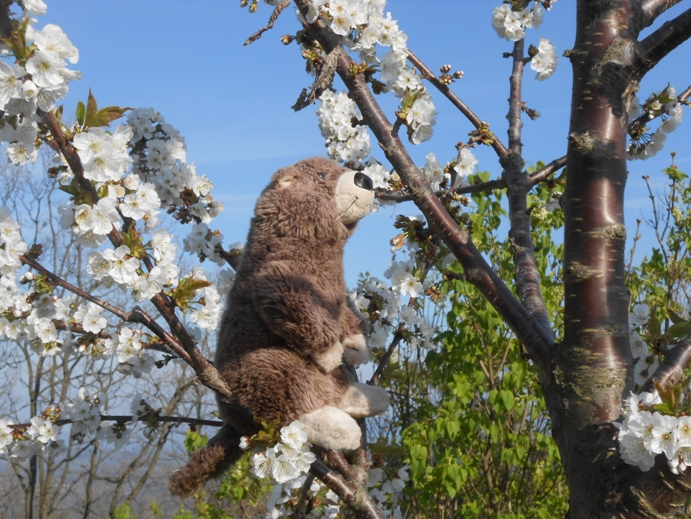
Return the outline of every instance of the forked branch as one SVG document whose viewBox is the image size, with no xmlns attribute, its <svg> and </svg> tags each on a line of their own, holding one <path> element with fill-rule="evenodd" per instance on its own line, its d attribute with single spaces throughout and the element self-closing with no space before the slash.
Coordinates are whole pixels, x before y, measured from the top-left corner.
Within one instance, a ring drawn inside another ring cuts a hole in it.
<svg viewBox="0 0 691 519">
<path fill-rule="evenodd" d="M 361 74 L 351 74 L 352 60 L 343 52 L 339 52 L 337 71 L 349 91 L 350 95 L 358 106 L 365 122 L 375 135 L 387 158 L 412 192 L 416 204 L 424 214 L 430 226 L 459 260 L 471 281 L 483 294 L 526 346 L 534 359 L 546 373 L 551 373 L 550 356 L 553 343 L 551 336 L 523 306 L 488 264 L 472 242 L 468 233 L 458 225 L 445 209 L 407 152 L 404 145 L 395 133 L 393 126 L 387 119 Z M 322 20 L 318 19 L 313 23 L 308 25 L 310 32 L 328 54 L 338 47 L 340 40 L 326 25 Z M 297 0 L 296 4 L 305 15 L 308 7 L 308 0 Z"/>
</svg>

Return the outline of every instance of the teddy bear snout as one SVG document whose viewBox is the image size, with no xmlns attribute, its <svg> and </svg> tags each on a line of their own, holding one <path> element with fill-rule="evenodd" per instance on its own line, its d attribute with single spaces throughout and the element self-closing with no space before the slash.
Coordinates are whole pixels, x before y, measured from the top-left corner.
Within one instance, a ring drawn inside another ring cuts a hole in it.
<svg viewBox="0 0 691 519">
<path fill-rule="evenodd" d="M 359 172 L 355 174 L 354 181 L 355 185 L 360 188 L 365 189 L 370 191 L 373 190 L 373 182 L 370 177 L 363 173 Z"/>
</svg>

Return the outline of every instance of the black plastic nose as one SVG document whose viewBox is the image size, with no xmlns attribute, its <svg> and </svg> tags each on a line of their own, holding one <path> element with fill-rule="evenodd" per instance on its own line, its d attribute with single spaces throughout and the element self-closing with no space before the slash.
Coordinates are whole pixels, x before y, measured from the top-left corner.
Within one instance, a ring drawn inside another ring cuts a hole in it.
<svg viewBox="0 0 691 519">
<path fill-rule="evenodd" d="M 360 172 L 357 172 L 354 178 L 354 182 L 357 187 L 368 190 L 373 190 L 373 183 L 370 177 Z"/>
</svg>

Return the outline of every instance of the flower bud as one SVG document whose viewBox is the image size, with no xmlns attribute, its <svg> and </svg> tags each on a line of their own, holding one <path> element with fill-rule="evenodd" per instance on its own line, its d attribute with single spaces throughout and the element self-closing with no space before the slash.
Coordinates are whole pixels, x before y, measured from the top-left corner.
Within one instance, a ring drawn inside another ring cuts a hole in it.
<svg viewBox="0 0 691 519">
<path fill-rule="evenodd" d="M 31 272 L 26 272 L 20 279 L 20 284 L 26 284 L 31 282 L 35 279 L 35 275 Z"/>
</svg>

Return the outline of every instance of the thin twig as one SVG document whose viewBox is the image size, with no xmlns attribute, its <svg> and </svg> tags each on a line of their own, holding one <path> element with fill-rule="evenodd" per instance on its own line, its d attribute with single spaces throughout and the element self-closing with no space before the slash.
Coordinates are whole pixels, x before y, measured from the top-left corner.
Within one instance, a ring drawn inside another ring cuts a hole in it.
<svg viewBox="0 0 691 519">
<path fill-rule="evenodd" d="M 298 502 L 295 506 L 293 516 L 299 518 L 304 517 L 303 508 L 305 508 L 306 503 L 308 494 L 310 490 L 312 484 L 316 476 L 314 474 L 308 473 L 302 487 L 300 495 Z"/>
<path fill-rule="evenodd" d="M 252 35 L 245 41 L 244 45 L 247 46 L 260 38 L 263 34 L 265 32 L 273 28 L 273 26 L 283 10 L 289 5 L 291 0 L 282 0 L 274 9 L 270 17 L 268 24 Z"/>
<path fill-rule="evenodd" d="M 159 416 L 153 415 L 156 421 L 163 423 L 185 423 L 193 425 L 204 426 L 221 427 L 225 422 L 216 420 L 208 420 L 185 417 L 171 416 Z M 132 415 L 99 415 L 101 421 L 114 421 L 120 423 L 137 422 L 137 421 L 148 424 L 146 414 L 137 419 Z M 62 426 L 81 421 L 80 420 L 66 419 L 59 419 L 54 422 L 55 426 Z M 21 423 L 8 425 L 11 429 L 21 430 L 31 426 L 31 423 Z"/>
<path fill-rule="evenodd" d="M 44 267 L 34 259 L 26 255 L 21 255 L 20 260 L 25 264 L 49 278 L 51 282 L 108 311 L 115 315 L 125 322 L 135 323 L 144 325 L 163 341 L 173 352 L 190 365 L 192 360 L 181 344 L 181 342 L 166 331 L 150 316 L 139 307 L 134 307 L 131 312 L 127 312 L 113 305 L 82 290 L 56 275 Z"/>
<path fill-rule="evenodd" d="M 413 65 L 421 71 L 423 77 L 432 83 L 444 96 L 448 98 L 451 102 L 477 129 L 481 129 L 485 123 L 451 90 L 448 85 L 442 83 L 430 69 L 411 51 L 407 49 L 408 59 Z M 497 136 L 493 134 L 492 147 L 500 158 L 505 156 L 509 152 Z"/>
<path fill-rule="evenodd" d="M 641 237 L 639 233 L 641 224 L 642 223 L 641 219 L 637 219 L 637 226 L 634 238 L 633 239 L 633 243 L 632 248 L 630 252 L 630 256 L 629 263 L 627 267 L 627 277 L 630 276 L 631 272 L 637 244 Z"/>
<path fill-rule="evenodd" d="M 557 171 L 561 169 L 566 166 L 567 160 L 566 155 L 552 161 L 529 176 L 529 183 L 531 187 L 539 183 L 544 181 Z"/>
<path fill-rule="evenodd" d="M 454 190 L 456 194 L 490 193 L 496 189 L 506 189 L 506 179 L 502 178 L 485 182 L 481 182 L 467 186 L 460 186 Z M 528 182 L 531 187 L 546 180 L 557 171 L 566 165 L 566 155 L 554 160 L 540 169 L 529 175 Z M 395 202 L 402 202 L 415 200 L 414 194 L 402 195 L 382 192 L 378 192 L 374 195 L 381 200 Z M 438 197 L 442 196 L 448 191 L 439 190 L 434 193 Z"/>
</svg>

